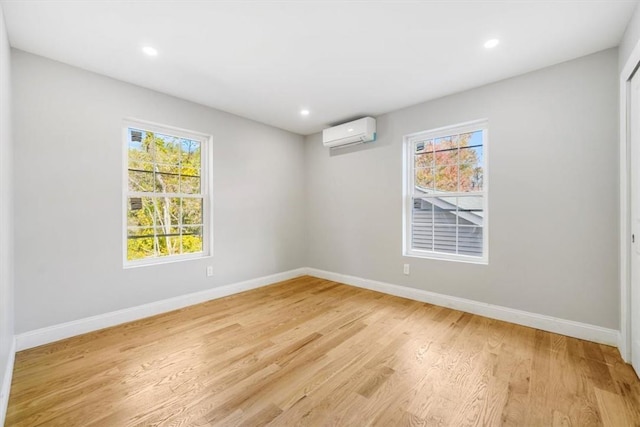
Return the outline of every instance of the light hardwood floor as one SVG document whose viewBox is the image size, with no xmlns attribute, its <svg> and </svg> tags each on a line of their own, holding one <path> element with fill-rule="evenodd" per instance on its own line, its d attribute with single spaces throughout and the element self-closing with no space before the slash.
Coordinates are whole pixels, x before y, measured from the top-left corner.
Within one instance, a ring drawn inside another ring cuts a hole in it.
<svg viewBox="0 0 640 427">
<path fill-rule="evenodd" d="M 304 277 L 17 353 L 6 424 L 10 426 L 58 425 L 62 426 L 237 425 L 304 425 L 385 426 L 404 425 L 623 426 L 640 425 L 640 380 L 613 348 L 435 306 L 373 292 L 310 277 Z"/>
</svg>

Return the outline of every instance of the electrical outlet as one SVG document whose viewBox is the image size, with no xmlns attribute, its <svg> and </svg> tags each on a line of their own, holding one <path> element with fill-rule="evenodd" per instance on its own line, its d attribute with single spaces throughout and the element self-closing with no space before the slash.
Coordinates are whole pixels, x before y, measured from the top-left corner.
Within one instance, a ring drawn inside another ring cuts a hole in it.
<svg viewBox="0 0 640 427">
<path fill-rule="evenodd" d="M 405 275 L 409 275 L 410 273 L 410 265 L 408 264 L 404 264 L 404 266 L 403 271 Z"/>
<path fill-rule="evenodd" d="M 206 274 L 208 278 L 209 277 L 213 276 L 214 273 L 213 266 L 208 266 L 206 270 Z"/>
</svg>

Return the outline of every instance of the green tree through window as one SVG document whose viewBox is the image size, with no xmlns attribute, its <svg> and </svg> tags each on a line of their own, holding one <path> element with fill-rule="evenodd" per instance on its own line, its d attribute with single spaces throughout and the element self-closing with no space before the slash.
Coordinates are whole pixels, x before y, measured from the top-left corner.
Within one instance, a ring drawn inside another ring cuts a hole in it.
<svg viewBox="0 0 640 427">
<path fill-rule="evenodd" d="M 202 141 L 130 127 L 127 130 L 127 176 L 128 180 L 127 209 L 127 261 L 133 261 L 143 259 L 202 253 L 204 249 L 204 201 L 203 182 Z"/>
</svg>

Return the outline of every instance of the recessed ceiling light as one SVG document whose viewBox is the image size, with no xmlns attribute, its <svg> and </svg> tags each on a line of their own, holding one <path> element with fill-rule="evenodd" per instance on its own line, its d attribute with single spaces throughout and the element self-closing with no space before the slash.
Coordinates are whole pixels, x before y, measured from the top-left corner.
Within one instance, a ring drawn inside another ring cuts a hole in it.
<svg viewBox="0 0 640 427">
<path fill-rule="evenodd" d="M 150 46 L 144 46 L 142 49 L 142 50 L 146 55 L 151 56 L 156 56 L 158 55 L 158 51 L 154 48 Z"/>
<path fill-rule="evenodd" d="M 490 49 L 495 47 L 499 44 L 499 40 L 497 39 L 490 39 L 485 42 L 484 45 L 485 48 Z"/>
<path fill-rule="evenodd" d="M 306 109 L 304 109 L 300 111 L 300 114 L 304 116 L 308 116 L 310 113 L 310 111 Z"/>
</svg>

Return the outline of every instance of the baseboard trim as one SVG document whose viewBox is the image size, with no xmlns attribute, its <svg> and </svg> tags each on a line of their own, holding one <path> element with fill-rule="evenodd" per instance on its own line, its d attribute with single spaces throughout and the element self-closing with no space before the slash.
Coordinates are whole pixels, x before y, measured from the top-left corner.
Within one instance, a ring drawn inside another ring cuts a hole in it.
<svg viewBox="0 0 640 427">
<path fill-rule="evenodd" d="M 15 336 L 13 353 L 86 333 L 159 314 L 276 283 L 305 275 L 309 275 L 383 293 L 437 305 L 555 333 L 608 345 L 619 347 L 621 340 L 620 331 L 583 323 L 476 301 L 388 283 L 312 268 L 300 268 L 284 272 L 218 287 L 203 291 L 90 317 L 19 334 Z M 4 387 L 10 387 L 10 379 L 8 385 L 3 383 L 2 395 L 4 400 Z M 11 369 L 13 369 L 13 359 L 11 359 Z"/>
<path fill-rule="evenodd" d="M 24 350 L 90 332 L 156 315 L 219 298 L 261 287 L 282 281 L 305 275 L 306 269 L 301 268 L 292 270 L 210 289 L 125 309 L 102 314 L 35 330 L 16 335 L 15 344 L 17 351 Z"/>
<path fill-rule="evenodd" d="M 6 365 L 2 383 L 0 390 L 0 425 L 5 425 L 5 421 L 6 417 L 9 398 L 13 372 L 15 358 L 16 348 L 16 342 L 15 337 L 12 342 L 8 357 L 8 360 Z"/>
<path fill-rule="evenodd" d="M 306 274 L 313 276 L 383 293 L 446 307 L 470 313 L 563 335 L 618 347 L 621 338 L 620 331 L 574 321 L 544 315 L 476 301 L 388 283 L 311 268 L 306 268 Z"/>
</svg>

